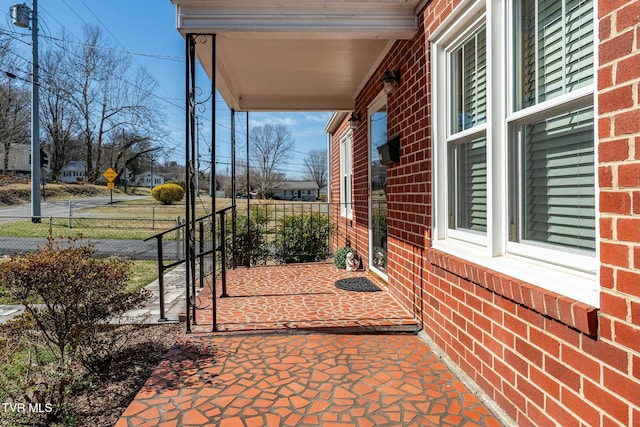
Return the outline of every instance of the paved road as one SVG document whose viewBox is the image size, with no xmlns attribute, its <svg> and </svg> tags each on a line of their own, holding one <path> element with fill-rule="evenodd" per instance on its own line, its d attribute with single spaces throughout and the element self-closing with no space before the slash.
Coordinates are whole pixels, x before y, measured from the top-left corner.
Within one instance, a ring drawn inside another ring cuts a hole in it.
<svg viewBox="0 0 640 427">
<path fill-rule="evenodd" d="M 116 256 L 124 256 L 133 259 L 157 259 L 157 245 L 155 240 L 145 242 L 138 240 L 92 239 L 91 243 L 96 247 L 96 255 L 101 257 Z M 32 252 L 46 244 L 46 237 L 36 238 L 0 237 L 0 256 L 7 256 L 17 253 L 25 253 Z M 31 204 L 25 204 L 0 208 L 0 222 L 7 222 L 29 218 L 31 214 Z M 56 217 L 67 216 L 69 212 L 69 201 L 54 201 L 52 202 L 42 202 L 41 207 L 41 217 Z M 71 200 L 73 212 L 84 209 L 111 204 L 112 199 L 108 196 L 102 196 Z M 164 259 L 177 259 L 177 245 L 175 241 L 165 241 L 163 245 Z M 148 196 L 137 196 L 119 195 L 113 197 L 113 203 L 144 198 Z"/>
<path fill-rule="evenodd" d="M 4 222 L 31 217 L 31 208 L 30 204 L 18 205 L 0 208 L 0 222 Z M 41 217 L 54 217 L 67 216 L 69 212 L 69 201 L 54 201 L 50 202 L 41 202 Z M 94 197 L 71 200 L 72 207 L 73 211 L 111 204 L 111 196 L 101 196 L 99 197 Z M 113 203 L 129 200 L 134 200 L 149 197 L 147 196 L 139 196 L 119 195 L 113 197 Z"/>
<path fill-rule="evenodd" d="M 90 242 L 95 248 L 97 257 L 121 256 L 136 260 L 148 260 L 157 259 L 157 243 L 155 239 L 145 242 L 141 240 L 105 239 L 91 239 Z M 0 256 L 9 256 L 15 254 L 35 252 L 39 247 L 43 247 L 47 242 L 47 237 L 32 238 L 10 237 L 0 237 Z M 167 240 L 163 242 L 163 259 L 168 260 L 177 259 L 177 254 L 178 250 L 176 241 Z"/>
</svg>

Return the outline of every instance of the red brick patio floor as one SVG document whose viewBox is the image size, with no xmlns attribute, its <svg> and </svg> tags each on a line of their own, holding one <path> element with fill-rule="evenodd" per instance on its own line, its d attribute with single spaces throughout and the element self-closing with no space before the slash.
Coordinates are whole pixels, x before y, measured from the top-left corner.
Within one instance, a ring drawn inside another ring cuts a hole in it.
<svg viewBox="0 0 640 427">
<path fill-rule="evenodd" d="M 122 415 L 116 426 L 216 426 L 220 427 L 275 426 L 500 426 L 499 422 L 478 399 L 446 367 L 421 339 L 413 333 L 399 331 L 415 330 L 417 323 L 382 287 L 382 292 L 356 292 L 337 289 L 334 284 L 338 279 L 370 276 L 365 272 L 348 273 L 329 264 L 306 264 L 233 270 L 228 273 L 227 298 L 217 299 L 217 323 L 219 332 L 212 333 L 210 292 L 203 291 L 198 297 L 197 324 L 175 344 Z"/>
</svg>

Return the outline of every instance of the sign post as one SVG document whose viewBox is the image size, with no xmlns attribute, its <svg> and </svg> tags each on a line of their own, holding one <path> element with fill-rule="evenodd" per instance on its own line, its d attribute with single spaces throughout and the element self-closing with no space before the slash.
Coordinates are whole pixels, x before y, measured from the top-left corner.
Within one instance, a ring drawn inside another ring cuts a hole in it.
<svg viewBox="0 0 640 427">
<path fill-rule="evenodd" d="M 107 188 L 110 189 L 110 204 L 114 203 L 113 202 L 113 190 L 115 187 L 114 181 L 118 176 L 117 172 L 115 172 L 110 166 L 103 174 L 103 175 L 107 181 Z"/>
</svg>

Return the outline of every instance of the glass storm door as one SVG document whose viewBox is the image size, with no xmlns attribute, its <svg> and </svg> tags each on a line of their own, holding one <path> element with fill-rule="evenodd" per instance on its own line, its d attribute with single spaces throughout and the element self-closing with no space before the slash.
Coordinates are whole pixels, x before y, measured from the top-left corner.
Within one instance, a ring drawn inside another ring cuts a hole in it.
<svg viewBox="0 0 640 427">
<path fill-rule="evenodd" d="M 387 121 L 386 96 L 373 103 L 369 111 L 370 161 L 370 196 L 369 203 L 370 207 L 369 250 L 369 264 L 371 268 L 386 276 L 387 270 L 387 204 L 386 183 L 387 177 L 386 166 L 381 164 L 377 148 L 387 142 Z"/>
</svg>

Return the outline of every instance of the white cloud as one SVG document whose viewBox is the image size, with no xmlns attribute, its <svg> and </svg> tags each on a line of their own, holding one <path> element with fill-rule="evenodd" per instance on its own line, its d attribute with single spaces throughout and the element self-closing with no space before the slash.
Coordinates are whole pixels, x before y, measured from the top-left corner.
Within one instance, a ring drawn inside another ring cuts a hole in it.
<svg viewBox="0 0 640 427">
<path fill-rule="evenodd" d="M 324 113 L 305 113 L 304 116 L 304 120 L 308 121 L 309 122 L 319 123 L 323 124 L 324 127 L 331 117 L 331 113 L 326 112 Z"/>
<path fill-rule="evenodd" d="M 287 126 L 291 128 L 296 126 L 299 121 L 290 113 L 250 113 L 249 118 L 251 128 L 252 127 L 263 126 L 267 124 L 275 125 L 276 124 L 282 124 Z"/>
</svg>

